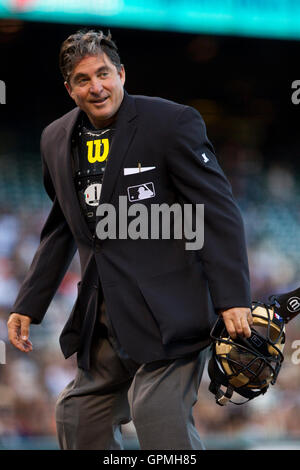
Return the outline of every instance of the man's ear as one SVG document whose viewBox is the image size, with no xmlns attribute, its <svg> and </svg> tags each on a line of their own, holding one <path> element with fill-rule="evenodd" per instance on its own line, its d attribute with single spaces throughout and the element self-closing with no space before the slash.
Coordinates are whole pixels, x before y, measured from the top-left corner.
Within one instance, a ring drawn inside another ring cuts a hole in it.
<svg viewBox="0 0 300 470">
<path fill-rule="evenodd" d="M 122 65 L 124 64 L 121 64 L 121 68 L 119 72 L 118 70 L 119 75 L 123 85 L 125 84 L 126 75 L 124 66 Z"/>
<path fill-rule="evenodd" d="M 73 98 L 72 93 L 72 89 L 70 85 L 69 85 L 67 81 L 65 81 L 64 84 L 65 88 L 67 89 L 68 93 L 69 94 L 71 98 Z"/>
</svg>

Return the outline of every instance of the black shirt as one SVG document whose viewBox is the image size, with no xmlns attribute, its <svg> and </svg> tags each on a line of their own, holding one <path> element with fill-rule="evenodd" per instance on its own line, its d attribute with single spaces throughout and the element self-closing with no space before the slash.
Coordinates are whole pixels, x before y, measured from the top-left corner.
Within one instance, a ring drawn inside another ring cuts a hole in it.
<svg viewBox="0 0 300 470">
<path fill-rule="evenodd" d="M 74 145 L 73 150 L 75 169 L 75 185 L 81 209 L 88 225 L 92 233 L 95 234 L 96 216 L 96 211 L 99 203 L 102 186 L 103 177 L 112 142 L 114 132 L 114 128 L 111 126 L 100 129 L 96 129 L 90 122 L 85 113 L 81 113 L 75 128 L 74 137 Z"/>
</svg>

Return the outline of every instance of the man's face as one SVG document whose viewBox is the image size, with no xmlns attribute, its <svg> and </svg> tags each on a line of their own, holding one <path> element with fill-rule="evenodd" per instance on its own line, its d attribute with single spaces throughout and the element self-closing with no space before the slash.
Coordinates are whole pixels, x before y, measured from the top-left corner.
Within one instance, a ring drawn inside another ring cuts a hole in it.
<svg viewBox="0 0 300 470">
<path fill-rule="evenodd" d="M 71 75 L 69 83 L 64 82 L 70 96 L 81 109 L 86 113 L 94 127 L 101 128 L 111 124 L 121 104 L 124 94 L 125 71 L 123 65 L 119 72 L 116 67 L 110 60 L 105 53 L 95 56 L 86 56 L 76 65 Z"/>
</svg>

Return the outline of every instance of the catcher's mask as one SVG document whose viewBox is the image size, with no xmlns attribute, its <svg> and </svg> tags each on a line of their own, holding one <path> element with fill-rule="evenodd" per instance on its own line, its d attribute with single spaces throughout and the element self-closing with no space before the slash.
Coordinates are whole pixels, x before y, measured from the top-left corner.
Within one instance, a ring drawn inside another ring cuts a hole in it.
<svg viewBox="0 0 300 470">
<path fill-rule="evenodd" d="M 251 338 L 238 336 L 234 341 L 230 336 L 221 317 L 216 322 L 211 332 L 212 343 L 212 356 L 208 365 L 208 371 L 211 381 L 209 389 L 215 396 L 217 403 L 222 406 L 229 402 L 237 404 L 242 404 L 266 392 L 270 384 L 275 384 L 283 359 L 283 351 L 285 340 L 285 330 L 284 319 L 276 313 L 275 306 L 265 304 L 258 302 L 252 302 L 252 309 L 253 325 L 251 329 Z M 230 400 L 234 391 L 248 400 L 238 403 Z M 221 390 L 221 386 L 225 387 L 225 391 Z"/>
</svg>

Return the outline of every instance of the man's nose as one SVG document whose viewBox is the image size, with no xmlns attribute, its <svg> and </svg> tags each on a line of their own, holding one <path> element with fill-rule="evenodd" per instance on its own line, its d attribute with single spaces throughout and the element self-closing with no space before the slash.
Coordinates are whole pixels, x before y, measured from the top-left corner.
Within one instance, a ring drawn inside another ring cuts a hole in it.
<svg viewBox="0 0 300 470">
<path fill-rule="evenodd" d="M 100 94 L 103 88 L 101 80 L 95 79 L 94 81 L 93 79 L 90 85 L 90 93 L 95 94 Z"/>
</svg>

